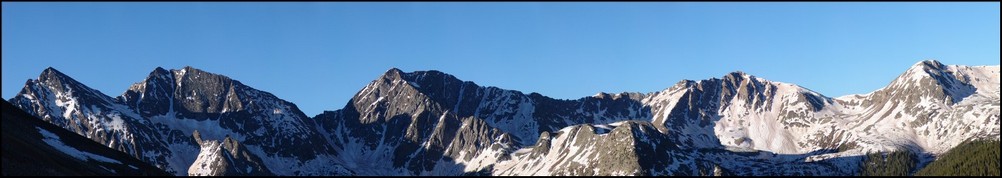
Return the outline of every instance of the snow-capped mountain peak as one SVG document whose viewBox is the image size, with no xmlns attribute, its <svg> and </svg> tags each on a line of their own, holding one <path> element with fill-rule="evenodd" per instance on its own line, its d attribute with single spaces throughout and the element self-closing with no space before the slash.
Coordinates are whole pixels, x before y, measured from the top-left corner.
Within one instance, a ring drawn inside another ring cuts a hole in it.
<svg viewBox="0 0 1002 178">
<path fill-rule="evenodd" d="M 772 81 L 739 71 L 704 80 L 683 80 L 664 90 L 650 93 L 601 93 L 572 100 L 550 98 L 538 93 L 526 93 L 489 86 L 482 86 L 436 70 L 407 72 L 392 67 L 357 92 L 343 109 L 325 112 L 312 118 L 305 116 L 295 105 L 267 92 L 254 89 L 228 77 L 187 66 L 181 69 L 156 68 L 142 81 L 134 84 L 116 100 L 97 92 L 53 69 L 44 71 L 38 80 L 29 80 L 24 90 L 11 100 L 15 105 L 41 118 L 178 175 L 256 174 L 261 175 L 574 175 L 705 175 L 730 173 L 744 175 L 850 175 L 858 173 L 859 155 L 905 149 L 924 154 L 940 154 L 967 139 L 998 138 L 999 66 L 948 66 L 932 60 L 916 63 L 886 87 L 866 95 L 853 95 L 834 99 L 795 84 Z"/>
<path fill-rule="evenodd" d="M 293 175 L 326 174 L 344 170 L 335 168 L 339 166 L 332 161 L 332 147 L 316 132 L 313 120 L 303 114 L 294 104 L 280 99 L 269 93 L 251 88 L 237 81 L 221 75 L 209 73 L 189 66 L 179 70 L 166 70 L 159 67 L 150 72 L 144 81 L 134 84 L 116 100 L 97 92 L 71 92 L 91 89 L 54 70 L 43 71 L 43 77 L 61 79 L 65 85 L 51 82 L 27 86 L 23 93 L 10 100 L 21 108 L 32 110 L 41 118 L 54 118 L 50 122 L 65 127 L 100 143 L 133 155 L 177 175 L 186 175 L 190 165 L 195 161 L 201 147 L 189 133 L 199 129 L 206 140 L 224 140 L 228 137 L 245 144 L 248 152 L 258 156 L 270 172 L 282 175 Z M 49 99 L 50 96 L 61 97 L 66 99 Z M 65 91 L 50 88 L 71 88 Z M 303 169 L 317 169 L 308 172 Z"/>
<path fill-rule="evenodd" d="M 899 91 L 914 91 L 907 94 L 910 96 L 929 96 L 939 100 L 943 100 L 949 104 L 958 103 L 966 97 L 974 93 L 978 88 L 971 84 L 970 80 L 987 80 L 990 78 L 980 79 L 974 79 L 966 73 L 972 72 L 969 68 L 958 66 L 945 65 L 936 60 L 925 60 L 915 64 L 888 85 L 886 90 Z"/>
</svg>

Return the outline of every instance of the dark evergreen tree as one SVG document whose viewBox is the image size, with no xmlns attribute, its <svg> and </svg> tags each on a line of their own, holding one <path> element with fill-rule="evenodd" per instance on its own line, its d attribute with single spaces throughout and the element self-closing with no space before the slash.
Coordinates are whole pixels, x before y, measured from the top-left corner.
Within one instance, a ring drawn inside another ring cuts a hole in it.
<svg viewBox="0 0 1002 178">
<path fill-rule="evenodd" d="M 868 154 L 862 165 L 862 170 L 860 174 L 866 176 L 905 176 L 910 174 L 915 168 L 918 161 L 916 155 L 908 151 L 893 151 L 895 152 L 883 153 L 884 152 Z"/>
<path fill-rule="evenodd" d="M 921 176 L 930 175 L 965 176 L 1000 176 L 1000 166 L 999 161 L 1002 157 L 1000 157 L 1000 150 L 999 141 L 995 140 L 993 141 L 982 140 L 978 141 L 973 141 L 965 142 L 952 149 L 916 173 Z"/>
</svg>

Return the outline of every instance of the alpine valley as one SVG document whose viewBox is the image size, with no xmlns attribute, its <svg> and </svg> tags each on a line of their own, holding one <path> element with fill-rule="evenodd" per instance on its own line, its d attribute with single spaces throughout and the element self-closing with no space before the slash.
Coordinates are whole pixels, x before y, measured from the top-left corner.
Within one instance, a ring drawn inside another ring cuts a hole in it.
<svg viewBox="0 0 1002 178">
<path fill-rule="evenodd" d="M 76 164 L 95 164 L 92 172 L 109 174 L 147 172 L 141 169 L 158 168 L 172 175 L 641 175 L 872 175 L 875 166 L 899 157 L 909 160 L 899 174 L 914 175 L 939 161 L 956 147 L 970 143 L 994 142 L 994 157 L 999 157 L 999 66 L 946 65 L 929 59 L 912 65 L 885 87 L 867 94 L 832 97 L 789 83 L 772 81 L 741 72 L 731 72 L 721 77 L 695 81 L 682 80 L 661 91 L 646 93 L 602 93 L 574 100 L 555 99 L 539 94 L 479 85 L 436 70 L 405 72 L 393 67 L 356 93 L 343 108 L 309 117 L 294 104 L 230 78 L 191 67 L 169 70 L 156 67 L 146 78 L 114 97 L 99 92 L 52 68 L 45 69 L 37 79 L 29 79 L 22 90 L 7 102 L 24 111 L 24 118 L 43 121 L 8 133 L 8 121 L 21 111 L 4 108 L 4 176 L 18 168 L 6 166 L 18 163 L 10 157 L 32 149 L 11 149 L 7 141 L 18 134 L 29 134 L 25 142 L 59 154 L 37 154 L 79 158 Z M 111 149 L 67 147 L 67 133 L 74 133 L 92 141 Z M 997 158 L 992 168 L 998 176 Z"/>
</svg>

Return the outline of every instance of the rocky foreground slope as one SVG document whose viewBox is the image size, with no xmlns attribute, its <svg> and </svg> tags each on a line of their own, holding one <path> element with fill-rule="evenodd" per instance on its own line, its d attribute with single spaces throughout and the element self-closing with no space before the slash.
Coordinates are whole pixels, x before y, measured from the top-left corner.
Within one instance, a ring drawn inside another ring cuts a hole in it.
<svg viewBox="0 0 1002 178">
<path fill-rule="evenodd" d="M 139 160 L 131 156 L 97 143 L 77 134 L 43 121 L 28 114 L 6 101 L 0 101 L 0 106 L 3 110 L 2 115 L 2 153 L 3 176 L 57 175 L 62 176 L 108 176 L 113 175 L 126 176 L 159 175 L 159 176 L 170 175 L 160 169 Z"/>
</svg>

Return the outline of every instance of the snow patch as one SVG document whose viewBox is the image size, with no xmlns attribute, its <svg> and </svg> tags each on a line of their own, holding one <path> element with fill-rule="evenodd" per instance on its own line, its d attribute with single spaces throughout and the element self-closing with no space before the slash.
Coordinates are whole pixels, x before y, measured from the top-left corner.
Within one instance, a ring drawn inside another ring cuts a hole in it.
<svg viewBox="0 0 1002 178">
<path fill-rule="evenodd" d="M 35 127 L 43 137 L 43 141 L 54 148 L 68 155 L 80 160 L 92 160 L 102 162 L 118 164 L 122 164 L 121 162 L 116 160 L 99 155 L 88 152 L 82 151 L 75 148 L 67 145 L 62 142 L 60 137 L 53 133 L 39 127 Z"/>
</svg>

